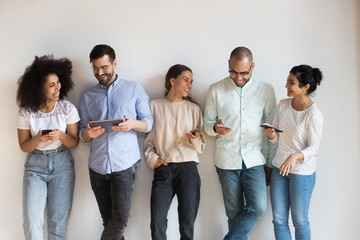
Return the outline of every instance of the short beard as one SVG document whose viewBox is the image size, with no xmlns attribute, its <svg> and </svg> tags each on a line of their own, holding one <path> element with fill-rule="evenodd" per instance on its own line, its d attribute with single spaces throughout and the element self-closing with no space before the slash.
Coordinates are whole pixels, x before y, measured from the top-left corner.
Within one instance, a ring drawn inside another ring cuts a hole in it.
<svg viewBox="0 0 360 240">
<path fill-rule="evenodd" d="M 100 75 L 96 75 L 96 77 L 101 85 L 105 85 L 104 86 L 108 84 L 111 80 L 115 73 L 114 72 L 111 74 L 106 74 L 107 78 L 107 79 L 103 81 L 99 80 L 99 78 L 101 79 Z"/>
</svg>

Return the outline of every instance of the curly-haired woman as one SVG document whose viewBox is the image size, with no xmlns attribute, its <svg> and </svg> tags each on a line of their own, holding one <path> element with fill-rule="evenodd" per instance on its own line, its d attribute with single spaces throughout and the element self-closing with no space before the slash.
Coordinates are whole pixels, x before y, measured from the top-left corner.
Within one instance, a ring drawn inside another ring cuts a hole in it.
<svg viewBox="0 0 360 240">
<path fill-rule="evenodd" d="M 51 56 L 36 57 L 32 64 L 26 68 L 24 75 L 19 80 L 19 85 L 17 93 L 17 101 L 20 108 L 17 121 L 18 139 L 21 150 L 28 153 L 25 163 L 25 168 L 23 180 L 23 224 L 25 239 L 43 239 L 44 210 L 46 205 L 47 212 L 48 239 L 66 239 L 67 224 L 70 214 L 72 203 L 75 175 L 73 158 L 69 148 L 76 148 L 79 142 L 78 133 L 78 123 L 80 119 L 77 110 L 73 104 L 63 99 L 74 86 L 71 76 L 72 70 L 72 62 L 66 58 L 56 59 Z"/>
</svg>

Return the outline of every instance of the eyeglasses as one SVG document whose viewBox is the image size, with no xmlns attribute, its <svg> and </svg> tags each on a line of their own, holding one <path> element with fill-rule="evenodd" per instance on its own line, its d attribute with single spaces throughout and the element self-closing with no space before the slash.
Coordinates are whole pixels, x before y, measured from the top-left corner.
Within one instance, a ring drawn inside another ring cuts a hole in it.
<svg viewBox="0 0 360 240">
<path fill-rule="evenodd" d="M 251 62 L 249 70 L 245 72 L 237 72 L 231 69 L 229 69 L 230 76 L 234 78 L 238 76 L 239 75 L 242 77 L 244 77 L 250 74 L 252 66 L 252 64 Z"/>
<path fill-rule="evenodd" d="M 111 66 L 109 65 L 104 65 L 100 67 L 92 66 L 91 65 L 91 69 L 92 69 L 94 73 L 97 73 L 100 69 L 104 71 L 108 71 L 106 70 Z"/>
</svg>

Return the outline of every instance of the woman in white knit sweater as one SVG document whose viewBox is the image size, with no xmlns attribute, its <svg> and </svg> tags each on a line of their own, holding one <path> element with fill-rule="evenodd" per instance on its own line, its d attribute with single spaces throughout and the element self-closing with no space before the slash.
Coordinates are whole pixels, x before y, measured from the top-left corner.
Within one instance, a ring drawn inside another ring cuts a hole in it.
<svg viewBox="0 0 360 240">
<path fill-rule="evenodd" d="M 286 85 L 288 98 L 280 101 L 277 107 L 273 123 L 274 127 L 284 131 L 278 134 L 273 128 L 263 128 L 267 136 L 273 143 L 279 142 L 278 150 L 273 160 L 274 167 L 272 174 L 270 187 L 271 201 L 273 213 L 273 220 L 275 236 L 277 240 L 290 240 L 291 236 L 288 224 L 289 211 L 290 207 L 293 222 L 295 229 L 295 239 L 300 240 L 311 239 L 310 228 L 308 218 L 308 213 L 310 201 L 315 182 L 315 175 L 317 158 L 323 126 L 323 116 L 316 104 L 313 102 L 309 95 L 313 93 L 322 80 L 322 74 L 318 68 L 313 68 L 307 65 L 300 65 L 292 68 L 289 74 Z"/>
<path fill-rule="evenodd" d="M 166 75 L 165 85 L 166 89 L 165 98 L 158 99 L 151 101 L 150 105 L 153 114 L 154 124 L 153 128 L 145 140 L 144 149 L 145 158 L 149 166 L 154 169 L 154 177 L 152 185 L 151 200 L 151 229 L 152 239 L 161 240 L 166 239 L 167 219 L 167 214 L 173 198 L 176 194 L 178 199 L 178 210 L 181 239 L 193 239 L 194 225 L 199 205 L 200 195 L 200 179 L 197 167 L 199 160 L 197 154 L 203 153 L 206 143 L 204 135 L 202 131 L 203 125 L 202 115 L 200 107 L 192 101 L 188 95 L 192 88 L 193 78 L 191 69 L 183 65 L 178 64 L 171 67 Z"/>
</svg>

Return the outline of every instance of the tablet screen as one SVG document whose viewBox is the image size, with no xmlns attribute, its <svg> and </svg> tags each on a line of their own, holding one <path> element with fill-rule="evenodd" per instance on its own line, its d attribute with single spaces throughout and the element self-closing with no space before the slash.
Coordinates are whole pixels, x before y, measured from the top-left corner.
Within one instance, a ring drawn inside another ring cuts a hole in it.
<svg viewBox="0 0 360 240">
<path fill-rule="evenodd" d="M 105 128 L 105 130 L 109 132 L 112 131 L 112 126 L 115 126 L 122 122 L 124 122 L 124 119 L 112 119 L 108 120 L 104 120 L 94 121 L 90 121 L 89 124 L 91 128 L 97 126 L 102 126 L 100 127 Z"/>
</svg>

